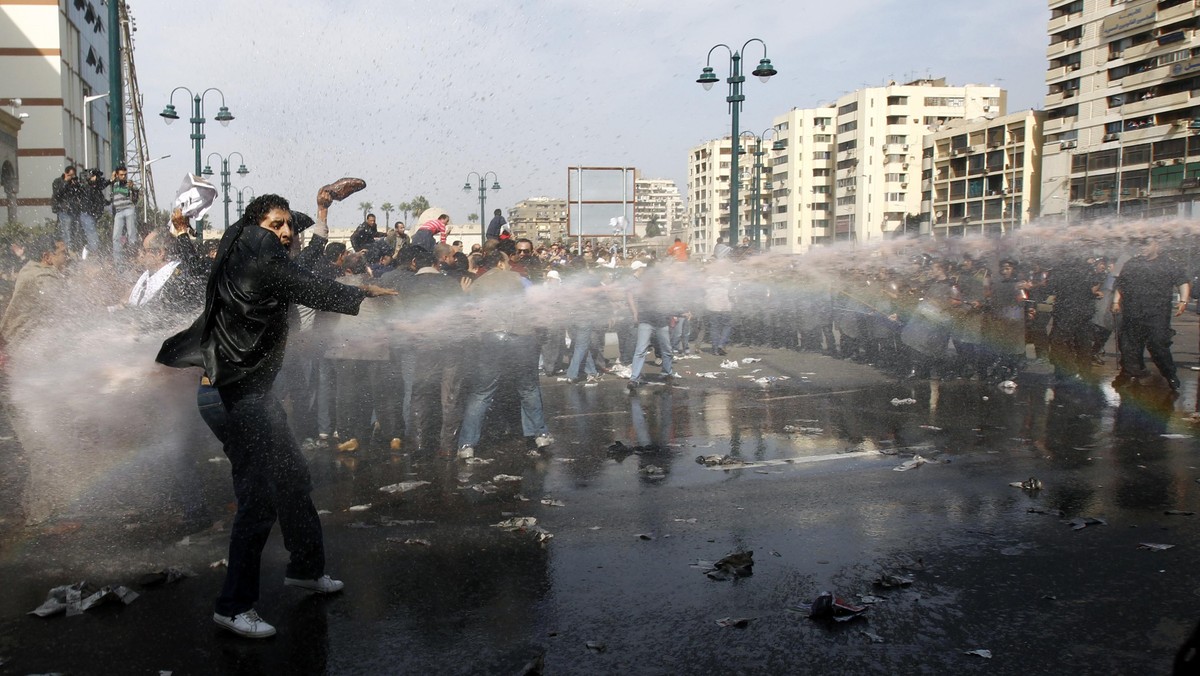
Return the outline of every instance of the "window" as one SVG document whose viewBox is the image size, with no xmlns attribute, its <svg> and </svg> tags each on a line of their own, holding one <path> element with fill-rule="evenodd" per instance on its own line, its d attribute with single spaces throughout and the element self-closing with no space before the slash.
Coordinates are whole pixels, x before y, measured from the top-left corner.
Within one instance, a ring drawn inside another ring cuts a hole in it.
<svg viewBox="0 0 1200 676">
<path fill-rule="evenodd" d="M 855 202 L 855 196 L 845 196 L 843 197 L 839 197 L 836 201 L 838 206 L 842 206 L 853 205 Z"/>
<path fill-rule="evenodd" d="M 857 148 L 857 141 L 853 139 L 842 142 L 837 145 L 837 152 L 843 152 Z"/>
<path fill-rule="evenodd" d="M 837 113 L 839 116 L 855 112 L 858 110 L 858 105 L 857 101 L 840 106 Z"/>
<path fill-rule="evenodd" d="M 902 154 L 889 154 L 885 156 L 885 163 L 901 163 L 906 161 L 906 155 Z"/>
<path fill-rule="evenodd" d="M 885 195 L 886 201 L 893 202 L 903 202 L 906 198 L 906 192 L 890 192 Z"/>
<path fill-rule="evenodd" d="M 814 125 L 823 128 L 827 126 L 832 123 L 831 118 L 822 117 L 818 117 L 813 120 Z"/>
<path fill-rule="evenodd" d="M 887 105 L 907 105 L 908 101 L 908 96 L 889 96 L 887 99 Z"/>
<path fill-rule="evenodd" d="M 813 154 L 813 160 L 828 160 L 832 157 L 830 151 L 815 151 Z"/>
<path fill-rule="evenodd" d="M 816 203 L 809 204 L 811 210 L 818 211 L 828 211 L 830 205 L 826 202 L 820 202 Z"/>
<path fill-rule="evenodd" d="M 849 121 L 851 122 L 844 123 L 838 126 L 836 130 L 839 134 L 848 132 L 853 131 L 857 129 L 857 121 Z"/>
<path fill-rule="evenodd" d="M 829 177 L 831 173 L 829 169 L 825 168 L 812 169 L 812 177 Z"/>
<path fill-rule="evenodd" d="M 906 135 L 887 135 L 885 138 L 885 144 L 904 144 L 908 143 Z"/>
<path fill-rule="evenodd" d="M 827 185 L 822 185 L 820 186 L 812 186 L 813 193 L 818 194 L 829 194 L 831 188 Z"/>
<path fill-rule="evenodd" d="M 813 136 L 813 141 L 817 143 L 827 143 L 833 141 L 833 135 L 829 134 L 817 134 Z"/>
<path fill-rule="evenodd" d="M 907 175 L 903 173 L 889 173 L 885 175 L 885 182 L 902 182 L 907 180 Z"/>
</svg>

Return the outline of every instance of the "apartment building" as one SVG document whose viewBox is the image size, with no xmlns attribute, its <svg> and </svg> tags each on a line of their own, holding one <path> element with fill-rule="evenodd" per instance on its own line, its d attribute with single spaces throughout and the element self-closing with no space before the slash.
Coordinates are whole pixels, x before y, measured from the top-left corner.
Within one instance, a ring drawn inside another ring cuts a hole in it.
<svg viewBox="0 0 1200 676">
<path fill-rule="evenodd" d="M 52 216 L 50 209 L 50 185 L 67 164 L 82 164 L 86 153 L 89 166 L 111 170 L 107 98 L 89 103 L 87 130 L 83 125 L 84 97 L 108 92 L 109 71 L 121 64 L 109 63 L 108 36 L 116 27 L 108 26 L 108 5 L 98 0 L 61 0 L 49 4 L 44 0 L 11 0 L 0 3 L 0 104 L 22 120 L 18 152 L 20 196 L 5 195 L 1 201 L 12 218 L 32 225 Z"/>
<path fill-rule="evenodd" d="M 687 218 L 679 188 L 674 180 L 664 179 L 636 178 L 634 184 L 633 233 L 645 237 L 652 226 L 657 229 L 660 236 L 683 237 L 687 222 Z"/>
<path fill-rule="evenodd" d="M 1005 114 L 1006 94 L 1000 87 L 979 85 L 950 86 L 940 77 L 859 90 L 841 97 L 836 101 L 833 200 L 833 240 L 867 242 L 915 230 L 922 206 L 921 173 L 922 148 L 925 135 L 953 120 Z"/>
<path fill-rule="evenodd" d="M 731 194 L 731 163 L 734 144 L 729 136 L 709 141 L 689 149 L 688 159 L 687 240 L 693 253 L 700 255 L 711 253 L 718 237 L 725 237 L 728 244 Z M 760 144 L 756 137 L 745 135 L 739 138 L 739 228 L 737 238 L 753 237 L 757 196 L 759 226 L 762 230 L 761 247 L 768 247 L 766 228 L 770 223 L 770 196 L 766 187 L 771 181 L 770 163 L 772 157 L 767 151 L 770 141 Z M 756 151 L 762 152 L 756 158 Z"/>
<path fill-rule="evenodd" d="M 1200 43 L 1200 8 L 1194 0 L 1050 0 L 1048 63 L 1042 190 L 1046 197 L 1043 214 L 1068 221 L 1100 217 L 1192 213 L 1192 203 L 1200 200 Z"/>
<path fill-rule="evenodd" d="M 567 199 L 544 197 L 532 197 L 514 204 L 508 211 L 507 220 L 514 237 L 527 238 L 535 242 L 557 242 L 567 239 Z"/>
<path fill-rule="evenodd" d="M 936 236 L 958 236 L 974 234 L 1002 235 L 1014 231 L 1038 216 L 1041 205 L 1041 164 L 1043 112 L 1030 110 L 1001 117 L 987 116 L 975 119 L 950 121 L 924 138 L 923 149 L 921 231 Z M 908 189 L 911 184 L 901 183 L 901 189 Z"/>
<path fill-rule="evenodd" d="M 768 190 L 770 197 L 770 250 L 777 253 L 801 253 L 812 246 L 833 243 L 833 186 L 836 107 L 829 106 L 810 109 L 795 108 L 773 120 L 773 128 L 776 132 L 770 157 L 771 172 Z"/>
</svg>

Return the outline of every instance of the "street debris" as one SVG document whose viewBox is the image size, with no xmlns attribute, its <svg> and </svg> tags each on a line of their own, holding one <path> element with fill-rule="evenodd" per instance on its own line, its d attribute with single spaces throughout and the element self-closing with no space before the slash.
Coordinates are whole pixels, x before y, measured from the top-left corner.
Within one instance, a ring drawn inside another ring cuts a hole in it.
<svg viewBox="0 0 1200 676">
<path fill-rule="evenodd" d="M 728 369 L 735 369 L 740 368 L 739 363 L 735 360 L 724 360 L 720 364 L 721 368 Z"/>
<path fill-rule="evenodd" d="M 1101 518 L 1091 517 L 1076 517 L 1064 523 L 1066 523 L 1071 526 L 1073 530 L 1079 531 L 1090 525 L 1107 525 L 1107 521 Z"/>
<path fill-rule="evenodd" d="M 855 605 L 841 598 L 834 596 L 832 592 L 827 591 L 818 596 L 810 605 L 808 612 L 808 618 L 818 620 L 831 619 L 838 622 L 850 621 L 860 616 L 868 610 L 868 606 Z"/>
<path fill-rule="evenodd" d="M 719 372 L 700 372 L 695 374 L 696 377 L 711 379 L 715 379 L 723 376 L 726 374 Z"/>
<path fill-rule="evenodd" d="M 677 518 L 673 519 L 674 522 L 683 523 L 695 524 L 698 520 L 695 518 Z"/>
<path fill-rule="evenodd" d="M 565 507 L 566 503 L 561 500 L 554 499 L 548 498 L 543 498 L 540 500 L 540 504 L 548 506 L 561 507 Z"/>
<path fill-rule="evenodd" d="M 522 517 L 514 517 L 491 525 L 494 527 L 512 531 L 531 527 L 537 525 L 537 521 L 536 517 L 524 516 Z"/>
<path fill-rule="evenodd" d="M 746 628 L 754 618 L 740 618 L 724 617 L 716 620 L 716 624 L 721 627 L 727 627 Z"/>
<path fill-rule="evenodd" d="M 1010 482 L 1009 486 L 1023 489 L 1029 491 L 1039 491 L 1043 489 L 1043 484 L 1038 478 L 1030 477 L 1024 481 L 1016 482 Z"/>
<path fill-rule="evenodd" d="M 596 641 L 587 641 L 584 646 L 590 651 L 598 653 L 602 653 L 606 651 L 607 647 L 604 643 Z"/>
<path fill-rule="evenodd" d="M 861 604 L 868 605 L 885 602 L 887 599 L 884 597 L 880 597 L 872 595 L 859 595 L 859 601 Z"/>
<path fill-rule="evenodd" d="M 171 567 L 147 573 L 139 577 L 137 584 L 143 587 L 154 586 L 164 584 L 171 584 L 180 580 L 196 576 L 195 573 L 185 568 Z"/>
<path fill-rule="evenodd" d="M 937 426 L 929 425 L 919 425 L 919 428 L 932 431 L 943 431 L 943 428 Z"/>
<path fill-rule="evenodd" d="M 1143 550 L 1156 551 L 1163 551 L 1176 547 L 1172 544 L 1150 543 L 1139 543 L 1138 549 Z"/>
<path fill-rule="evenodd" d="M 347 511 L 354 512 L 368 511 L 372 507 L 372 503 L 367 503 L 365 504 L 353 505 L 347 509 Z"/>
<path fill-rule="evenodd" d="M 485 465 L 490 464 L 494 462 L 494 458 L 483 458 L 476 456 L 472 456 L 474 457 L 464 459 L 464 463 L 467 465 Z"/>
<path fill-rule="evenodd" d="M 972 655 L 987 659 L 991 659 L 992 655 L 991 651 L 986 649 L 973 649 L 975 650 L 964 651 L 964 654 L 968 655 Z"/>
<path fill-rule="evenodd" d="M 893 468 L 893 471 L 903 472 L 914 469 L 928 462 L 925 458 L 918 454 L 913 456 L 910 460 L 908 460 Z"/>
<path fill-rule="evenodd" d="M 911 405 L 918 403 L 914 398 L 904 398 L 906 399 L 893 398 L 890 402 L 892 406 Z"/>
<path fill-rule="evenodd" d="M 1012 394 L 1017 388 L 1017 383 L 1011 380 L 1006 380 L 999 383 L 997 387 L 1002 391 L 1008 394 Z"/>
<path fill-rule="evenodd" d="M 663 479 L 666 475 L 666 470 L 653 464 L 649 464 L 639 469 L 639 473 L 650 479 Z"/>
<path fill-rule="evenodd" d="M 1031 507 L 1026 510 L 1030 513 L 1060 517 L 1064 517 L 1064 511 L 1057 509 L 1052 509 L 1040 507 Z"/>
<path fill-rule="evenodd" d="M 216 456 L 215 457 L 209 458 L 207 462 L 215 464 L 223 463 L 228 461 L 226 457 Z"/>
<path fill-rule="evenodd" d="M 754 383 L 761 386 L 768 386 L 777 382 L 789 380 L 790 376 L 767 376 L 765 377 L 761 377 L 753 380 Z"/>
<path fill-rule="evenodd" d="M 1193 438 L 1189 435 L 1174 433 L 1166 433 L 1160 435 L 1161 438 L 1168 439 L 1188 439 Z"/>
<path fill-rule="evenodd" d="M 213 562 L 209 564 L 208 568 L 215 570 L 220 568 L 224 568 L 228 567 L 228 560 L 224 558 Z"/>
<path fill-rule="evenodd" d="M 1165 510 L 1163 515 L 1189 516 L 1195 515 L 1195 511 L 1173 510 Z"/>
<path fill-rule="evenodd" d="M 741 465 L 743 461 L 730 455 L 714 455 L 705 455 L 697 456 L 696 462 L 707 467 Z"/>
<path fill-rule="evenodd" d="M 751 364 L 763 361 L 761 358 L 750 357 L 746 357 L 741 360 L 741 364 Z"/>
<path fill-rule="evenodd" d="M 648 533 L 640 533 L 635 535 L 635 537 L 640 540 L 647 541 L 651 541 L 655 540 L 655 535 Z"/>
<path fill-rule="evenodd" d="M 431 542 L 429 540 L 417 538 L 408 538 L 403 540 L 402 544 L 416 546 L 422 546 L 427 547 L 431 546 Z"/>
<path fill-rule="evenodd" d="M 124 605 L 128 605 L 138 598 L 139 594 L 123 586 L 106 586 L 85 597 L 83 596 L 88 590 L 87 582 L 82 581 L 76 584 L 55 587 L 50 590 L 46 599 L 39 607 L 27 613 L 41 617 L 48 617 L 64 613 L 68 616 L 74 616 L 110 600 L 120 600 Z"/>
<path fill-rule="evenodd" d="M 823 434 L 825 429 L 818 427 L 809 427 L 803 426 L 785 425 L 782 431 L 789 433 L 812 434 Z"/>
<path fill-rule="evenodd" d="M 905 587 L 911 585 L 915 580 L 911 577 L 885 573 L 872 582 L 877 587 L 888 589 L 892 588 Z"/>
<path fill-rule="evenodd" d="M 513 475 L 505 474 L 498 474 L 493 477 L 492 481 L 496 483 L 509 482 L 518 482 L 522 480 L 522 477 Z"/>
<path fill-rule="evenodd" d="M 740 577 L 748 577 L 753 575 L 753 551 L 740 551 L 729 555 L 715 562 L 710 569 L 705 572 L 706 577 L 718 581 L 725 581 Z"/>
<path fill-rule="evenodd" d="M 884 643 L 885 639 L 881 636 L 874 632 L 870 630 L 861 630 L 860 634 L 870 639 L 874 643 Z"/>
<path fill-rule="evenodd" d="M 430 481 L 406 481 L 380 487 L 379 491 L 387 493 L 400 493 L 407 492 L 425 485 L 429 485 Z"/>
<path fill-rule="evenodd" d="M 321 509 L 317 511 L 318 516 L 326 515 L 330 515 L 333 513 L 329 510 L 323 509 Z"/>
</svg>

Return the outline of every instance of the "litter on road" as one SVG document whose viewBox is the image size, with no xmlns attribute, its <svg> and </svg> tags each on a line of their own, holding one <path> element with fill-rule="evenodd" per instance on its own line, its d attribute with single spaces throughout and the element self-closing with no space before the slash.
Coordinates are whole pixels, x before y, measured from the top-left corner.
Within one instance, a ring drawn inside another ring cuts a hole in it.
<svg viewBox="0 0 1200 676">
<path fill-rule="evenodd" d="M 753 551 L 741 551 L 729 555 L 712 564 L 712 568 L 705 572 L 706 576 L 716 581 L 725 581 L 740 577 L 750 577 L 753 573 Z"/>
<path fill-rule="evenodd" d="M 912 405 L 917 403 L 915 399 L 911 398 L 899 399 L 901 398 L 893 398 L 890 403 L 894 406 L 908 405 Z"/>
<path fill-rule="evenodd" d="M 748 627 L 753 618 L 739 618 L 726 617 L 715 620 L 717 625 L 723 627 L 729 627 L 744 628 Z"/>
<path fill-rule="evenodd" d="M 914 469 L 928 462 L 926 459 L 918 454 L 913 456 L 914 457 L 893 468 L 893 471 L 903 472 Z"/>
<path fill-rule="evenodd" d="M 1143 550 L 1156 551 L 1163 551 L 1176 547 L 1172 544 L 1150 543 L 1140 543 L 1137 549 Z"/>
<path fill-rule="evenodd" d="M 808 611 L 808 618 L 819 620 L 830 619 L 839 622 L 850 621 L 859 617 L 868 610 L 867 606 L 856 605 L 837 597 L 831 592 L 823 592 L 810 605 Z"/>
<path fill-rule="evenodd" d="M 1039 491 L 1043 489 L 1043 484 L 1038 478 L 1030 477 L 1024 481 L 1014 482 L 1010 482 L 1009 486 L 1023 489 L 1029 491 Z"/>
<path fill-rule="evenodd" d="M 991 659 L 992 655 L 991 651 L 986 649 L 973 649 L 975 650 L 964 651 L 964 654 L 976 656 L 987 659 Z"/>
<path fill-rule="evenodd" d="M 1072 529 L 1077 531 L 1085 528 L 1090 525 L 1107 525 L 1107 521 L 1101 518 L 1091 517 L 1076 517 L 1066 522 Z"/>
<path fill-rule="evenodd" d="M 380 487 L 379 491 L 387 493 L 400 493 L 407 492 L 426 485 L 430 485 L 430 481 L 406 481 Z"/>
</svg>

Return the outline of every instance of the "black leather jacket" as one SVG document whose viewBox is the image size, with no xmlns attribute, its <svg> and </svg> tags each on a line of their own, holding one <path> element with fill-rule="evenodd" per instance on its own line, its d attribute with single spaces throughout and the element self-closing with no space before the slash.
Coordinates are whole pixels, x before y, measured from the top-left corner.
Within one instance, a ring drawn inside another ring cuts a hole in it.
<svg viewBox="0 0 1200 676">
<path fill-rule="evenodd" d="M 207 284 L 205 308 L 191 327 L 163 342 L 157 362 L 174 367 L 202 366 L 214 387 L 236 386 L 244 391 L 267 392 L 282 366 L 288 331 L 288 311 L 291 303 L 298 303 L 315 309 L 356 315 L 366 293 L 361 289 L 317 277 L 289 260 L 287 251 L 273 233 L 256 225 L 245 225 L 240 221 L 225 232 Z"/>
</svg>

